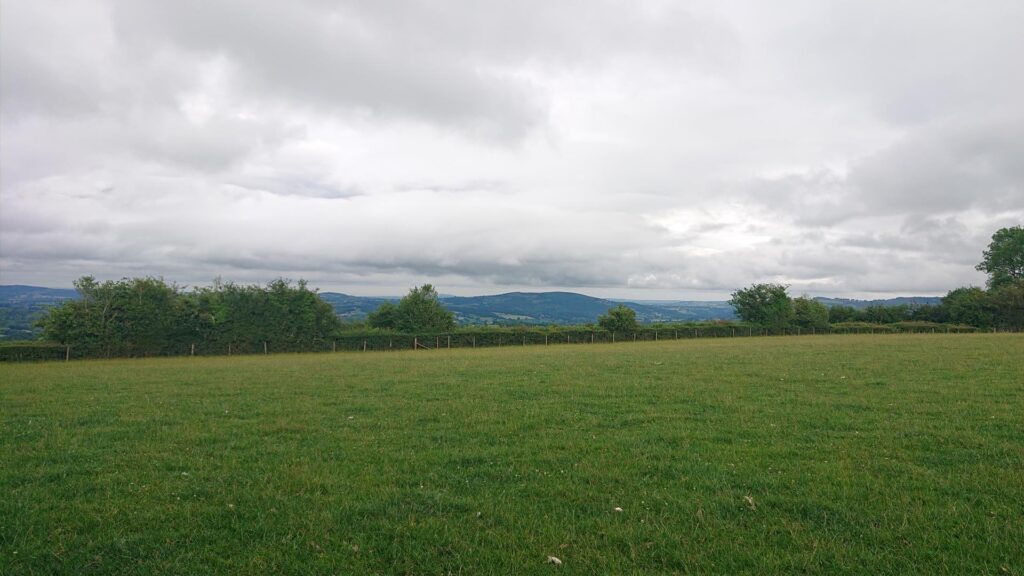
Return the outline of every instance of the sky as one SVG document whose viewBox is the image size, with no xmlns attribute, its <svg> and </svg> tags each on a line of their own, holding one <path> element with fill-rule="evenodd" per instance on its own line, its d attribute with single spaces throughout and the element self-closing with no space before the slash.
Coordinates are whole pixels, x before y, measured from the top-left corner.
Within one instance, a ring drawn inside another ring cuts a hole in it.
<svg viewBox="0 0 1024 576">
<path fill-rule="evenodd" d="M 207 285 L 215 278 L 245 283 L 304 278 L 320 290 L 391 296 L 428 281 L 450 295 L 567 289 L 597 296 L 648 299 L 718 299 L 759 281 L 788 284 L 791 293 L 861 298 L 943 294 L 955 287 L 985 283 L 975 266 L 996 229 L 1024 223 L 1024 3 L 1017 0 L 840 2 L 525 0 L 515 2 L 164 0 L 0 0 L 0 283 L 66 287 L 83 274 L 103 279 L 156 275 L 182 285 Z"/>
</svg>

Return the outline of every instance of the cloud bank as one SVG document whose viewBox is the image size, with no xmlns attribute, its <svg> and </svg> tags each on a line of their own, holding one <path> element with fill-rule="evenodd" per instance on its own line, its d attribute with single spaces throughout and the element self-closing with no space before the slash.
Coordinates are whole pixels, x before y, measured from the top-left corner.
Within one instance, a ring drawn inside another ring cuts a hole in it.
<svg viewBox="0 0 1024 576">
<path fill-rule="evenodd" d="M 837 295 L 932 294 L 984 280 L 973 268 L 996 228 L 1024 223 L 1024 74 L 1019 73 L 1024 7 L 1018 2 L 891 3 L 598 1 L 490 3 L 457 2 L 207 2 L 2 0 L 0 12 L 0 282 L 66 286 L 79 276 L 160 275 L 180 283 L 206 283 L 216 276 L 246 282 L 301 276 L 320 288 L 367 294 L 395 294 L 426 280 L 460 294 L 520 289 L 572 289 L 605 296 L 716 298 L 756 281 L 784 281 L 797 292 Z"/>
</svg>

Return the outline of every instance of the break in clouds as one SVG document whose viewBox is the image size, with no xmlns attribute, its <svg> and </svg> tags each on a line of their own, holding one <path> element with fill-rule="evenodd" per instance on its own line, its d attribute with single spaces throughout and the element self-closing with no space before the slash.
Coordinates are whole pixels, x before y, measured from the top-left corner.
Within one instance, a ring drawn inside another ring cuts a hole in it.
<svg viewBox="0 0 1024 576">
<path fill-rule="evenodd" d="M 158 274 L 183 284 L 206 283 L 216 276 L 243 282 L 302 277 L 322 288 L 364 294 L 396 294 L 417 283 L 434 282 L 446 293 L 480 293 L 516 289 L 574 289 L 594 295 L 683 298 L 717 297 L 759 280 L 791 284 L 794 292 L 835 295 L 930 294 L 984 281 L 973 268 L 996 228 L 1024 223 L 1024 35 L 1024 5 L 1017 0 L 983 2 L 671 2 L 667 1 L 447 2 L 81 1 L 3 0 L 0 33 L 2 116 L 0 120 L 0 282 L 66 286 L 85 273 L 104 278 Z"/>
</svg>

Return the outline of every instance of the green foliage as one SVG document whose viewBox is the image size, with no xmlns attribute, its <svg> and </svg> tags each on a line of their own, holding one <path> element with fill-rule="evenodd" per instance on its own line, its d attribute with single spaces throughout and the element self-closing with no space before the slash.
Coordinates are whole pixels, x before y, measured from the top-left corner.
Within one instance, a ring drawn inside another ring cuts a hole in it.
<svg viewBox="0 0 1024 576">
<path fill-rule="evenodd" d="M 989 275 L 988 287 L 994 289 L 1024 280 L 1024 227 L 1016 226 L 998 230 L 992 237 L 992 241 L 983 253 L 983 261 L 976 266 L 977 270 L 985 272 Z"/>
<path fill-rule="evenodd" d="M 606 314 L 601 315 L 598 319 L 598 325 L 605 330 L 612 332 L 626 332 L 636 330 L 639 326 L 636 317 L 636 312 L 623 304 L 618 305 L 609 309 Z"/>
<path fill-rule="evenodd" d="M 994 324 L 1002 328 L 1017 330 L 1024 329 L 1024 281 L 1015 281 L 990 290 L 988 296 L 988 304 L 993 316 Z"/>
<path fill-rule="evenodd" d="M 66 358 L 67 348 L 59 344 L 35 341 L 10 341 L 0 343 L 0 362 L 20 362 L 31 361 L 62 360 Z"/>
<path fill-rule="evenodd" d="M 211 288 L 203 288 L 187 293 L 156 278 L 125 279 L 100 283 L 87 275 L 74 283 L 82 298 L 53 307 L 41 323 L 46 340 L 73 347 L 74 355 L 83 357 L 114 356 L 176 355 L 191 352 L 193 345 L 200 354 L 207 351 L 255 351 L 273 345 L 275 351 L 310 349 L 339 331 L 340 323 L 332 309 L 301 281 L 295 287 L 287 280 L 275 280 L 264 287 L 217 283 Z"/>
<path fill-rule="evenodd" d="M 190 312 L 188 303 L 182 296 L 177 286 L 167 284 L 161 279 L 149 277 L 99 283 L 90 275 L 76 281 L 75 286 L 81 296 L 79 300 L 69 301 L 55 307 L 40 321 L 45 339 L 74 347 L 77 354 L 88 356 L 129 356 L 172 353 L 176 344 L 189 329 Z"/>
<path fill-rule="evenodd" d="M 951 291 L 942 299 L 942 305 L 946 312 L 947 317 L 951 322 L 980 327 L 988 327 L 992 325 L 994 319 L 989 301 L 988 293 L 978 287 L 963 287 Z"/>
<path fill-rule="evenodd" d="M 829 311 L 825 305 L 806 296 L 802 296 L 793 300 L 793 324 L 802 328 L 827 329 L 829 325 Z"/>
<path fill-rule="evenodd" d="M 841 305 L 831 306 L 828 310 L 829 316 L 829 322 L 834 324 L 844 322 L 850 322 L 859 320 L 857 309 L 851 306 Z"/>
<path fill-rule="evenodd" d="M 431 284 L 425 284 L 420 287 L 411 289 L 407 295 L 396 305 L 389 303 L 384 303 L 368 316 L 367 322 L 371 327 L 394 330 L 404 333 L 423 332 L 445 332 L 453 330 L 455 326 L 454 315 L 441 304 L 437 292 Z"/>
<path fill-rule="evenodd" d="M 771 328 L 782 328 L 788 326 L 793 318 L 793 304 L 787 293 L 787 287 L 779 284 L 756 284 L 751 287 L 734 292 L 729 302 L 735 309 L 738 316 L 744 321 Z"/>
</svg>

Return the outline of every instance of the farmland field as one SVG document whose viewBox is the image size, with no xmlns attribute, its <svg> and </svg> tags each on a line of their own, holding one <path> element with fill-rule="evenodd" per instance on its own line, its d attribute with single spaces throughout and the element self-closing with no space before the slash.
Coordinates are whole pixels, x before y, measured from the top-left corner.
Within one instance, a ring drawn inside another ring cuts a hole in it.
<svg viewBox="0 0 1024 576">
<path fill-rule="evenodd" d="M 1024 574 L 1024 336 L 986 334 L 780 337 L 415 352 L 284 355 L 0 365 L 0 574 L 687 574 L 691 573 L 952 574 Z"/>
</svg>

